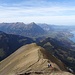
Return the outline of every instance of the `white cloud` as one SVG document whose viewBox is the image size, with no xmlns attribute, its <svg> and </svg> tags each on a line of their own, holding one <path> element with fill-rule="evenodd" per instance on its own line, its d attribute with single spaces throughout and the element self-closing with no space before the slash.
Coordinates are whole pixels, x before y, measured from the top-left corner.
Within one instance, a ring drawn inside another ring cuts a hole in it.
<svg viewBox="0 0 75 75">
<path fill-rule="evenodd" d="M 60 7 L 62 6 L 58 7 L 55 6 L 51 7 L 4 7 L 0 6 L 0 22 L 18 22 L 16 21 L 20 22 L 18 21 L 27 23 L 30 22 L 34 22 L 32 21 L 36 22 L 40 23 L 39 22 L 43 23 L 46 22 L 44 23 L 58 24 L 67 24 L 65 25 L 70 24 L 75 24 L 74 20 L 75 22 L 75 14 L 70 13 L 69 15 L 65 15 L 68 13 L 69 10 L 69 12 L 74 11 L 75 11 L 75 7 L 69 7 L 71 8 L 67 7 Z"/>
<path fill-rule="evenodd" d="M 19 17 L 15 18 L 17 17 L 9 18 L 4 18 L 0 19 L 0 22 L 21 22 L 28 23 L 32 22 L 41 23 L 46 23 L 60 25 L 74 25 L 75 23 L 75 16 L 31 16 L 29 17 Z"/>
</svg>

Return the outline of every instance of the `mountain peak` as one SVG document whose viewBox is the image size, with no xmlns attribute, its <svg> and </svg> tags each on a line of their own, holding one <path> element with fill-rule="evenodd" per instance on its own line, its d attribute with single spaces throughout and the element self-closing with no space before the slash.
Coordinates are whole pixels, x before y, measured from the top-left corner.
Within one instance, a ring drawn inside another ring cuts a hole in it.
<svg viewBox="0 0 75 75">
<path fill-rule="evenodd" d="M 25 24 L 22 22 L 16 22 L 16 24 Z"/>
<path fill-rule="evenodd" d="M 31 24 L 37 24 L 35 22 L 31 22 Z"/>
<path fill-rule="evenodd" d="M 65 75 L 73 75 L 69 73 L 67 74 L 65 73 L 67 73 L 67 69 L 66 71 L 65 67 L 62 62 L 57 59 L 51 55 L 49 55 L 46 51 L 46 50 L 39 46 L 38 46 L 34 43 L 32 44 L 30 44 L 23 46 L 20 48 L 14 53 L 1 62 L 0 63 L 0 75 L 34 75 L 39 74 L 44 75 L 42 74 L 48 75 L 46 74 L 51 75 L 49 74 L 54 75 L 52 74 L 56 73 L 60 75 L 61 74 Z M 50 64 L 53 66 L 49 68 L 48 68 L 47 64 L 48 66 L 48 61 L 50 61 Z"/>
<path fill-rule="evenodd" d="M 36 23 L 34 22 L 32 22 L 28 25 L 36 25 Z"/>
</svg>

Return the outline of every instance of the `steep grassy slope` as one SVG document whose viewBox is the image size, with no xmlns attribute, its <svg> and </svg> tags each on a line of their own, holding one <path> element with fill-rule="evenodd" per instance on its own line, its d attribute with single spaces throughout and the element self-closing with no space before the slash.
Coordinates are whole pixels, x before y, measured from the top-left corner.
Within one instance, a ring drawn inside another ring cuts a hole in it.
<svg viewBox="0 0 75 75">
<path fill-rule="evenodd" d="M 66 64 L 68 68 L 69 67 L 70 68 L 75 72 L 75 65 L 74 67 L 75 63 L 75 44 L 69 40 L 68 41 L 68 37 L 67 39 L 65 38 L 61 39 L 63 38 L 60 39 L 54 38 L 47 38 L 38 43 L 38 45 L 42 46 L 44 48 L 49 52 L 51 52 L 51 54 L 52 54 Z"/>
<path fill-rule="evenodd" d="M 17 49 L 22 46 L 26 44 L 31 44 L 29 43 L 35 42 L 30 38 L 17 35 L 6 34 L 6 33 L 0 31 L 0 62 L 2 60 L 12 53 Z"/>
<path fill-rule="evenodd" d="M 40 75 L 38 74 L 43 75 L 43 74 L 48 75 L 46 74 L 50 75 L 61 75 L 59 74 L 66 75 L 73 75 L 71 73 L 67 72 L 67 70 L 64 64 L 59 60 L 50 54 L 44 49 L 39 46 L 37 46 L 37 45 L 33 43 L 34 44 L 28 44 L 30 45 L 23 46 L 20 48 L 15 52 L 11 55 L 2 61 L 0 63 L 0 75 Z M 53 66 L 49 68 L 48 68 L 47 64 L 48 66 L 48 61 L 50 61 L 50 64 Z"/>
</svg>

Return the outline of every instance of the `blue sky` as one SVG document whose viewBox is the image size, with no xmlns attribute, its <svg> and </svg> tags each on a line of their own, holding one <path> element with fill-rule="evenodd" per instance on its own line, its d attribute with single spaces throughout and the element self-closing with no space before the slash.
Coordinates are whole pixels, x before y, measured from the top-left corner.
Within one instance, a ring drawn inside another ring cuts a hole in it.
<svg viewBox="0 0 75 75">
<path fill-rule="evenodd" d="M 31 23 L 29 22 L 44 23 L 52 24 L 61 25 L 75 25 L 75 0 L 0 0 L 0 22 L 18 22 Z"/>
</svg>

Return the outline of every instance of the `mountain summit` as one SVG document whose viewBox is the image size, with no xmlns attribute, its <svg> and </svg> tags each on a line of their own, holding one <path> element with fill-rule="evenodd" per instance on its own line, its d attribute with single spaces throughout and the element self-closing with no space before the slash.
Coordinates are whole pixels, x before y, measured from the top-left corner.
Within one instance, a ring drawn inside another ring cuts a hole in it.
<svg viewBox="0 0 75 75">
<path fill-rule="evenodd" d="M 50 52 L 48 52 L 44 49 L 42 47 L 38 46 L 34 43 L 31 44 L 23 46 L 20 48 L 15 52 L 11 55 L 2 61 L 0 63 L 0 75 L 40 75 L 38 74 L 42 75 L 45 74 L 45 75 L 49 74 L 47 75 L 61 75 L 59 74 L 66 75 L 73 75 L 71 73 L 67 72 L 67 70 L 63 63 L 59 60 L 50 54 L 48 53 Z M 48 67 L 48 63 L 52 64 L 51 65 L 51 67 Z"/>
<path fill-rule="evenodd" d="M 35 22 L 31 22 L 30 25 L 36 25 L 36 23 Z"/>
<path fill-rule="evenodd" d="M 43 35 L 47 32 L 46 31 L 35 23 L 33 22 L 29 24 L 25 24 L 21 22 L 22 23 L 18 22 L 16 23 L 0 23 L 0 30 L 7 33 L 12 34 L 14 34 L 24 36 L 33 37 Z"/>
</svg>

